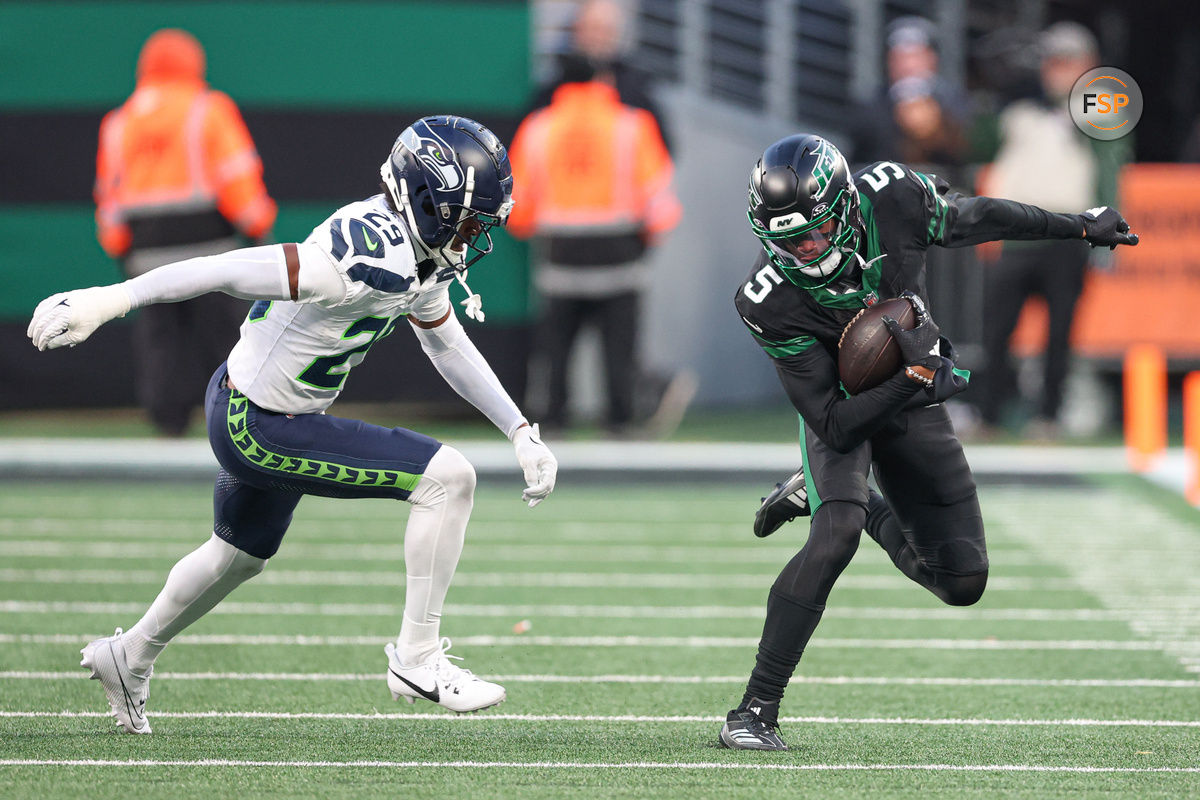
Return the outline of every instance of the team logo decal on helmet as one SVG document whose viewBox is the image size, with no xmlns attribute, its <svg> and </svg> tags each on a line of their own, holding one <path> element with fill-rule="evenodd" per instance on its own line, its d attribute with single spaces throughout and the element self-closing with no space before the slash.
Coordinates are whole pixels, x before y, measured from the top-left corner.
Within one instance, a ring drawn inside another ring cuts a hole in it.
<svg viewBox="0 0 1200 800">
<path fill-rule="evenodd" d="M 858 194 L 844 156 L 830 143 L 818 136 L 799 134 L 780 140 L 767 149 L 753 170 L 750 181 L 748 219 L 770 260 L 790 282 L 806 288 L 819 288 L 836 280 L 851 260 L 861 238 L 861 220 Z"/>
<path fill-rule="evenodd" d="M 439 180 L 438 190 L 447 191 L 455 190 L 464 183 L 465 177 L 461 168 L 446 153 L 453 152 L 445 142 L 435 135 L 424 137 L 418 136 L 413 128 L 407 128 L 400 136 L 401 142 L 407 147 L 429 172 L 430 176 Z"/>
<path fill-rule="evenodd" d="M 813 194 L 813 199 L 818 199 L 822 197 L 829 186 L 833 176 L 837 163 L 835 156 L 841 159 L 841 155 L 826 142 L 822 140 L 815 153 L 816 160 L 812 170 L 812 175 L 817 183 L 817 191 Z M 819 213 L 815 207 L 813 211 L 814 215 Z"/>
</svg>

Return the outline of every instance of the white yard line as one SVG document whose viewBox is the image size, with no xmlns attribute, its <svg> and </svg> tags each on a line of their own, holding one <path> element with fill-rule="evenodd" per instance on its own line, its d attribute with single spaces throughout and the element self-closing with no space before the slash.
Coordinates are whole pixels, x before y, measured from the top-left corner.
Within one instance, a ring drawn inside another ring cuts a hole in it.
<svg viewBox="0 0 1200 800">
<path fill-rule="evenodd" d="M 788 685 L 911 686 L 1077 688 L 1115 688 L 1200 689 L 1200 680 L 1188 679 L 1062 679 L 852 676 L 793 676 Z M 745 684 L 745 675 L 723 676 L 635 675 L 631 674 L 583 675 L 516 674 L 512 675 L 483 675 L 486 679 L 503 683 L 698 685 L 709 684 Z M 156 672 L 153 680 L 186 681 L 376 682 L 382 680 L 381 673 L 269 673 L 245 672 Z M 78 669 L 69 671 L 0 671 L 0 680 L 69 680 L 90 678 L 87 672 Z"/>
<path fill-rule="evenodd" d="M 966 650 L 1011 651 L 1162 651 L 1163 642 L 1137 640 L 1007 640 L 994 638 L 982 639 L 907 639 L 829 638 L 817 636 L 813 641 L 825 648 L 859 649 Z M 535 636 L 525 635 L 503 636 L 480 635 L 456 637 L 455 642 L 460 646 L 502 646 L 678 648 L 752 648 L 758 644 L 758 637 L 658 636 Z M 383 646 L 389 639 L 377 636 L 274 635 L 265 634 L 184 634 L 172 641 L 175 645 L 328 646 Z M 73 634 L 0 634 L 0 644 L 77 644 L 95 638 L 97 634 L 77 633 Z"/>
<path fill-rule="evenodd" d="M 334 768 L 492 769 L 677 770 L 723 770 L 825 772 L 856 771 L 1005 772 L 1068 773 L 1198 773 L 1200 767 L 1121 767 L 1020 764 L 1008 765 L 997 764 L 967 765 L 939 764 L 796 764 L 717 762 L 514 762 L 444 761 L 261 761 L 218 759 L 184 760 L 1 759 L 0 766 L 104 766 L 199 767 Z"/>
<path fill-rule="evenodd" d="M 989 507 L 992 527 L 1006 537 L 1023 542 L 1049 562 L 1060 566 L 1105 606 L 1124 614 L 1135 634 L 1158 643 L 1162 650 L 1179 661 L 1189 672 L 1200 672 L 1200 530 L 1147 502 L 1131 503 L 1126 492 L 1079 491 L 1077 502 L 1064 501 L 1061 488 L 1052 495 L 1034 491 L 1006 490 L 994 492 Z M 1023 522 L 1028 519 L 1039 520 L 1038 531 Z"/>
<path fill-rule="evenodd" d="M 762 574 L 716 573 L 648 573 L 626 572 L 603 573 L 481 572 L 458 572 L 453 579 L 455 587 L 618 588 L 645 589 L 719 589 L 727 591 L 735 587 L 744 587 L 760 594 L 766 591 L 769 579 Z M 168 570 L 136 570 L 0 568 L 0 583 L 17 582 L 83 584 L 162 584 Z M 254 585 L 314 586 L 375 586 L 402 587 L 404 583 L 403 571 L 342 571 L 269 569 L 254 579 Z M 1081 592 L 1080 587 L 1071 578 L 995 577 L 988 580 L 988 592 Z M 894 590 L 919 591 L 912 582 L 898 572 L 878 575 L 843 575 L 837 582 L 838 589 Z"/>
<path fill-rule="evenodd" d="M 484 713 L 477 714 L 403 713 L 224 711 L 211 710 L 191 712 L 154 712 L 148 716 L 155 718 L 196 719 L 333 720 L 427 721 L 434 720 L 462 723 L 499 721 L 548 722 L 652 723 L 713 723 L 723 721 L 724 715 L 632 715 L 526 714 Z M 779 721 L 786 724 L 942 726 L 1067 727 L 1137 727 L 1160 728 L 1200 728 L 1200 720 L 1112 719 L 1004 719 L 970 718 L 842 717 L 812 716 L 784 716 Z M 0 718 L 111 718 L 111 712 L 93 711 L 8 711 L 0 711 Z"/>
<path fill-rule="evenodd" d="M 570 618 L 674 619 L 760 619 L 765 615 L 763 606 L 661 606 L 542 604 L 493 605 L 474 604 L 447 604 L 443 616 L 517 618 L 557 617 Z M 1108 622 L 1128 622 L 1129 613 L 1106 609 L 991 609 L 937 607 L 931 608 L 873 607 L 833 607 L 826 610 L 824 618 L 930 621 Z M 282 603 L 225 601 L 208 613 L 220 615 L 315 616 L 373 616 L 398 617 L 402 612 L 402 605 L 381 603 Z M 147 604 L 138 602 L 48 601 L 0 600 L 0 614 L 98 614 L 102 615 L 143 614 Z"/>
</svg>

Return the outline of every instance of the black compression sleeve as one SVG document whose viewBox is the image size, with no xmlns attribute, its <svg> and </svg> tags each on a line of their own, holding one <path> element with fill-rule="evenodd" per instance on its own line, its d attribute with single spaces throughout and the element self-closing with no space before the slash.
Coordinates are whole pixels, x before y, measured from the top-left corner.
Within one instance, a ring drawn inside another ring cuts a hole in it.
<svg viewBox="0 0 1200 800">
<path fill-rule="evenodd" d="M 1079 215 L 1049 212 L 1035 206 L 991 197 L 974 197 L 952 194 L 946 198 L 956 211 L 953 224 L 945 243 L 949 247 L 967 246 L 995 240 L 1030 240 L 1082 238 L 1084 228 Z"/>
<path fill-rule="evenodd" d="M 921 387 L 900 372 L 875 388 L 848 398 L 842 393 L 832 358 L 819 344 L 797 355 L 775 360 L 775 365 L 786 392 L 794 407 L 825 443 L 838 452 L 845 453 L 852 450 L 882 428 Z"/>
</svg>

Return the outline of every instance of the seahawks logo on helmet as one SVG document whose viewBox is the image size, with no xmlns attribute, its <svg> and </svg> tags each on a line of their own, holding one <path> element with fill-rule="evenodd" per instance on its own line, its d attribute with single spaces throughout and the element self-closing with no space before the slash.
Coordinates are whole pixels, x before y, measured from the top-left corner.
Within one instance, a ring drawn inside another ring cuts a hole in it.
<svg viewBox="0 0 1200 800">
<path fill-rule="evenodd" d="M 403 143 L 432 175 L 438 179 L 441 184 L 435 188 L 444 191 L 452 191 L 463 185 L 465 177 L 460 167 L 453 158 L 453 151 L 443 141 L 436 137 L 419 137 L 411 127 L 403 132 L 400 138 Z"/>
</svg>

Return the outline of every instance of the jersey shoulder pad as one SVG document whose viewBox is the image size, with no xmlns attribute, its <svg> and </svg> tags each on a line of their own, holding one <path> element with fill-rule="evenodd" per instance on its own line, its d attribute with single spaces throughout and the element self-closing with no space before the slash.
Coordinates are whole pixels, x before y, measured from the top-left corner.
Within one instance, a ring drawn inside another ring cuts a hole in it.
<svg viewBox="0 0 1200 800">
<path fill-rule="evenodd" d="M 343 206 L 314 231 L 310 239 L 322 246 L 338 266 L 352 280 L 381 292 L 394 293 L 409 291 L 417 280 L 415 258 L 408 231 L 401 220 L 382 202 L 381 196 Z"/>
<path fill-rule="evenodd" d="M 919 231 L 917 238 L 927 244 L 938 243 L 944 236 L 949 224 L 950 208 L 945 196 L 951 186 L 944 179 L 914 170 L 906 165 L 883 160 L 855 172 L 854 180 L 865 205 L 869 205 L 877 224 L 884 220 L 889 224 L 909 226 Z"/>
</svg>

